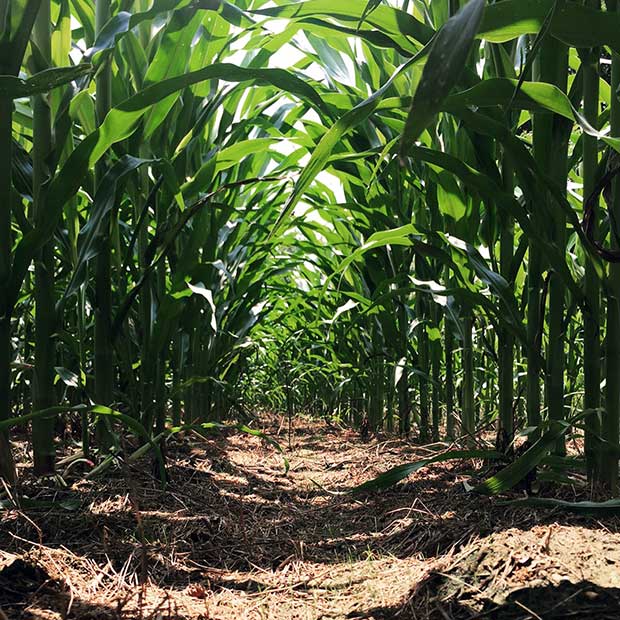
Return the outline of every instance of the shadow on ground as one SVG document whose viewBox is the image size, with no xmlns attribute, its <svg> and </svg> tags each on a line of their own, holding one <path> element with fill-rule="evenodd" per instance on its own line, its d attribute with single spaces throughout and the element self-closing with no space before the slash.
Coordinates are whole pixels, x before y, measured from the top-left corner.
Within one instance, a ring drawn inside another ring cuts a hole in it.
<svg viewBox="0 0 620 620">
<path fill-rule="evenodd" d="M 362 613 L 351 614 L 348 618 L 385 620 L 397 618 L 401 620 L 472 620 L 476 619 L 497 620 L 564 620 L 568 619 L 617 620 L 620 612 L 620 588 L 603 588 L 589 581 L 582 581 L 577 583 L 563 582 L 556 586 L 527 587 L 511 592 L 505 600 L 499 603 L 489 600 L 483 600 L 468 604 L 458 600 L 441 598 L 441 578 L 437 578 L 421 592 L 414 594 L 405 605 L 374 608 Z"/>
<path fill-rule="evenodd" d="M 484 474 L 483 463 L 443 463 L 419 471 L 393 490 L 358 496 L 345 491 L 395 465 L 426 457 L 429 451 L 394 439 L 364 443 L 350 433 L 322 432 L 314 426 L 296 434 L 293 450 L 288 455 L 292 470 L 285 476 L 281 455 L 255 438 L 234 436 L 199 442 L 190 437 L 170 446 L 169 487 L 165 492 L 151 475 L 149 462 L 129 469 L 110 471 L 102 481 L 73 480 L 69 488 L 47 487 L 26 478 L 22 491 L 35 502 L 0 514 L 0 549 L 19 556 L 41 545 L 54 550 L 61 547 L 92 567 L 110 566 L 108 584 L 118 583 L 119 590 L 147 580 L 158 587 L 181 591 L 197 583 L 207 583 L 210 590 L 230 590 L 254 594 L 273 587 L 274 579 L 285 573 L 292 564 L 311 564 L 318 571 L 385 558 L 431 562 L 466 545 L 471 540 L 509 531 L 524 532 L 548 525 L 599 527 L 594 520 L 547 511 L 519 510 L 497 505 L 493 500 L 467 492 L 462 482 Z M 505 602 L 502 613 L 519 608 L 522 615 L 497 615 L 498 611 L 484 608 L 475 612 L 486 618 L 526 618 L 526 599 Z M 442 616 L 440 600 L 434 618 L 470 618 L 462 592 Z M 571 598 L 595 606 L 612 600 L 615 590 L 603 594 L 587 589 Z M 378 608 L 361 617 L 390 617 L 396 607 L 383 612 Z M 619 520 L 606 522 L 606 532 L 620 532 Z"/>
</svg>

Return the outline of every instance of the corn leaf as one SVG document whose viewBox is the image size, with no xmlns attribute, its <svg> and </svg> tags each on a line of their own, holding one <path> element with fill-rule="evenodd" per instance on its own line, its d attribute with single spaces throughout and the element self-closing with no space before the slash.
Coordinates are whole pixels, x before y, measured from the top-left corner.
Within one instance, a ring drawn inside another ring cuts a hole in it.
<svg viewBox="0 0 620 620">
<path fill-rule="evenodd" d="M 485 0 L 470 0 L 461 11 L 447 21 L 435 37 L 419 83 L 414 95 L 402 137 L 400 153 L 402 158 L 410 147 L 419 137 L 439 111 L 442 103 L 456 84 L 465 67 L 467 59 L 481 20 L 485 5 Z"/>
<path fill-rule="evenodd" d="M 504 458 L 504 455 L 498 452 L 490 450 L 454 450 L 442 453 L 433 457 L 395 467 L 381 474 L 375 478 L 353 488 L 350 492 L 355 493 L 385 489 L 396 484 L 413 473 L 431 464 L 445 461 L 463 459 L 499 459 Z"/>
</svg>

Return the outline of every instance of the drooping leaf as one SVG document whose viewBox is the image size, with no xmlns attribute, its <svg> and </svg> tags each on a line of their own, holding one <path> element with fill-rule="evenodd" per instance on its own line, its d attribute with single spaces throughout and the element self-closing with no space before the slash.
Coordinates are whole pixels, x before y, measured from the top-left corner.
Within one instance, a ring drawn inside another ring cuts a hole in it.
<svg viewBox="0 0 620 620">
<path fill-rule="evenodd" d="M 540 82 L 524 82 L 520 84 L 518 81 L 505 78 L 491 78 L 483 81 L 470 89 L 453 95 L 446 100 L 443 109 L 449 111 L 464 107 L 472 107 L 509 106 L 534 111 L 548 111 L 562 116 L 572 121 L 576 121 L 584 132 L 605 142 L 620 152 L 620 138 L 609 137 L 606 133 L 596 130 L 574 107 L 566 94 L 554 85 Z"/>
<path fill-rule="evenodd" d="M 380 490 L 393 486 L 413 473 L 431 464 L 441 462 L 452 460 L 467 459 L 500 459 L 505 456 L 498 452 L 490 450 L 452 450 L 427 459 L 423 459 L 412 463 L 405 464 L 395 467 L 364 483 L 352 489 L 351 493 Z"/>
<path fill-rule="evenodd" d="M 582 413 L 568 421 L 551 421 L 550 428 L 523 454 L 513 462 L 498 473 L 474 488 L 477 493 L 492 495 L 504 492 L 512 488 L 527 476 L 550 452 L 558 440 L 570 429 L 573 424 L 585 415 Z"/>
<path fill-rule="evenodd" d="M 69 83 L 92 72 L 92 66 L 88 64 L 83 64 L 71 67 L 63 67 L 47 69 L 27 79 L 6 75 L 0 75 L 0 96 L 13 99 L 28 97 L 38 94 L 46 93 L 54 89 Z"/>
<path fill-rule="evenodd" d="M 391 77 L 381 88 L 341 117 L 323 136 L 313 152 L 309 161 L 303 170 L 283 210 L 274 225 L 271 233 L 272 237 L 278 232 L 285 221 L 291 214 L 320 171 L 324 169 L 334 149 L 345 134 L 364 121 L 375 111 L 394 82 L 402 72 L 421 60 L 424 54 L 420 53 L 400 67 L 396 71 Z"/>
<path fill-rule="evenodd" d="M 321 15 L 351 23 L 355 25 L 359 23 L 365 10 L 363 3 L 356 0 L 341 0 L 336 4 L 327 0 L 308 0 L 304 2 L 290 2 L 279 6 L 260 9 L 253 11 L 254 14 L 280 18 L 296 19 Z M 365 16 L 365 20 L 368 24 L 386 33 L 397 34 L 412 38 L 423 45 L 427 44 L 434 34 L 433 29 L 416 19 L 409 13 L 384 5 L 375 7 L 373 11 Z"/>
<path fill-rule="evenodd" d="M 78 238 L 78 251 L 77 260 L 73 268 L 72 274 L 62 299 L 61 303 L 76 292 L 83 283 L 86 273 L 86 265 L 97 255 L 99 238 L 102 233 L 102 227 L 106 217 L 114 207 L 118 185 L 126 175 L 145 165 L 160 164 L 159 160 L 140 159 L 129 156 L 124 156 L 107 171 L 94 198 L 87 222 L 81 229 Z"/>
<path fill-rule="evenodd" d="M 207 301 L 210 311 L 210 325 L 213 333 L 217 333 L 218 328 L 216 315 L 217 314 L 212 291 L 204 286 L 204 284 L 200 283 L 195 284 L 188 283 L 187 286 L 193 292 L 203 297 Z"/>
<path fill-rule="evenodd" d="M 422 77 L 415 92 L 402 136 L 400 152 L 401 158 L 405 156 L 411 144 L 415 142 L 440 110 L 441 105 L 457 82 L 466 65 L 467 59 L 482 18 L 486 0 L 470 0 L 462 10 L 448 20 L 434 38 L 428 58 L 423 70 Z"/>
<path fill-rule="evenodd" d="M 589 48 L 607 45 L 620 52 L 620 16 L 615 12 L 597 10 L 575 1 L 562 2 L 561 10 L 556 11 L 551 22 L 550 31 L 553 36 L 572 46 Z M 527 34 L 537 34 L 544 25 L 545 20 L 553 6 L 555 0 L 503 0 L 489 5 L 480 26 L 479 37 L 485 40 L 497 43 L 503 43 Z"/>
<path fill-rule="evenodd" d="M 222 79 L 233 82 L 239 82 L 255 80 L 271 84 L 289 93 L 309 99 L 319 108 L 323 108 L 323 102 L 313 87 L 289 72 L 281 69 L 253 69 L 222 63 L 163 81 L 148 87 L 111 110 L 100 128 L 85 138 L 71 154 L 62 168 L 50 184 L 48 201 L 42 225 L 23 237 L 17 246 L 9 290 L 9 298 L 14 304 L 29 266 L 38 249 L 52 236 L 65 204 L 76 194 L 88 172 L 111 146 L 131 136 L 152 105 L 183 88 L 210 79 Z"/>
<path fill-rule="evenodd" d="M 72 371 L 64 367 L 54 367 L 58 377 L 62 380 L 64 384 L 70 387 L 78 388 L 80 385 L 80 380 L 78 375 Z"/>
</svg>

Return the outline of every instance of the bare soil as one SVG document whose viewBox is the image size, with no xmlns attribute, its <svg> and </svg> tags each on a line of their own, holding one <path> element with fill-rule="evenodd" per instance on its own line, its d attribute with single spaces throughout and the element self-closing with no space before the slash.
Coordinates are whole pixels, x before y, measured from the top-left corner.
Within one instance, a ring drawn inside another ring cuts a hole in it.
<svg viewBox="0 0 620 620">
<path fill-rule="evenodd" d="M 135 465 L 112 468 L 101 479 L 85 480 L 78 464 L 64 474 L 65 487 L 58 480 L 36 481 L 22 465 L 22 500 L 0 512 L 0 619 L 72 619 L 305 619 L 508 619 L 620 618 L 620 520 L 599 521 L 549 510 L 516 509 L 467 491 L 467 482 L 486 473 L 482 462 L 441 463 L 421 470 L 390 491 L 356 496 L 345 492 L 394 465 L 427 457 L 430 449 L 385 436 L 365 443 L 353 433 L 305 420 L 297 422 L 291 450 L 285 450 L 291 468 L 286 474 L 282 455 L 257 437 L 223 434 L 207 440 L 191 434 L 170 445 L 168 473 L 171 481 L 165 492 L 153 476 L 149 459 Z M 568 487 L 562 492 L 565 499 L 582 498 L 584 491 Z M 271 430 L 285 446 L 285 431 L 275 426 Z"/>
</svg>

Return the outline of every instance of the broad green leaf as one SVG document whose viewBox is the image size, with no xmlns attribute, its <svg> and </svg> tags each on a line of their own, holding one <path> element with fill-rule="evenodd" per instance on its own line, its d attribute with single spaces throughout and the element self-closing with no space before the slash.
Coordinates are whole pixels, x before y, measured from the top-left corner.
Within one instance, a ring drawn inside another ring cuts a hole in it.
<svg viewBox="0 0 620 620">
<path fill-rule="evenodd" d="M 61 303 L 77 291 L 79 287 L 83 284 L 86 277 L 86 266 L 98 253 L 98 239 L 103 233 L 103 225 L 107 216 L 116 204 L 117 194 L 119 183 L 128 175 L 142 166 L 161 164 L 160 160 L 140 159 L 125 155 L 108 170 L 99 187 L 92 204 L 86 224 L 81 228 L 78 238 L 78 250 L 77 261 L 73 267 L 73 271 Z"/>
<path fill-rule="evenodd" d="M 465 107 L 511 106 L 532 111 L 548 111 L 562 116 L 572 121 L 576 121 L 587 134 L 596 137 L 605 142 L 620 153 L 620 138 L 610 138 L 603 132 L 598 131 L 574 108 L 566 94 L 554 85 L 540 82 L 524 82 L 520 84 L 515 80 L 500 78 L 484 80 L 472 88 L 449 97 L 442 108 L 447 111 L 456 111 Z"/>
<path fill-rule="evenodd" d="M 149 66 L 144 79 L 144 86 L 149 86 L 179 75 L 187 71 L 192 49 L 192 42 L 201 20 L 201 14 L 187 11 L 176 11 L 172 16 L 159 41 L 155 55 Z M 178 90 L 151 107 L 146 116 L 143 130 L 144 138 L 148 139 L 162 122 L 180 95 Z"/>
<path fill-rule="evenodd" d="M 411 463 L 404 464 L 393 468 L 381 474 L 375 478 L 353 488 L 350 492 L 354 493 L 379 490 L 388 488 L 396 484 L 413 473 L 431 464 L 445 461 L 463 459 L 499 459 L 504 458 L 504 455 L 498 452 L 490 450 L 453 450 L 442 453 L 430 458 L 421 460 Z"/>
<path fill-rule="evenodd" d="M 92 0 L 71 0 L 72 10 L 78 19 L 80 24 L 84 30 L 87 45 L 91 45 L 95 39 L 95 7 Z"/>
<path fill-rule="evenodd" d="M 0 49 L 0 73 L 12 75 L 18 75 L 34 24 L 41 4 L 41 0 L 10 0 L 11 4 L 10 21 L 10 31 L 6 33 L 8 35 L 7 39 L 9 44 L 3 44 Z"/>
<path fill-rule="evenodd" d="M 567 432 L 573 423 L 584 417 L 583 413 L 567 421 L 552 420 L 549 429 L 523 454 L 497 474 L 475 487 L 476 492 L 492 495 L 504 492 L 512 488 L 527 476 L 550 452 L 556 444 L 557 440 Z"/>
<path fill-rule="evenodd" d="M 202 0 L 198 3 L 193 0 L 155 0 L 149 10 L 140 12 L 134 12 L 120 11 L 114 14 L 101 30 L 92 46 L 87 52 L 86 57 L 94 61 L 98 61 L 100 53 L 113 49 L 120 39 L 144 22 L 150 21 L 170 11 L 181 11 L 187 8 L 216 10 L 221 2 L 217 0 Z"/>
<path fill-rule="evenodd" d="M 426 332 L 430 341 L 433 342 L 439 342 L 441 339 L 441 332 L 439 328 L 437 327 L 432 327 L 428 325 L 426 327 Z"/>
<path fill-rule="evenodd" d="M 216 317 L 217 313 L 212 291 L 204 286 L 202 283 L 195 284 L 187 283 L 188 288 L 193 292 L 203 297 L 208 303 L 210 310 L 210 325 L 214 334 L 216 334 L 218 329 Z"/>
<path fill-rule="evenodd" d="M 406 246 L 408 247 L 413 245 L 412 236 L 420 234 L 413 225 L 409 224 L 392 230 L 377 232 L 370 236 L 368 240 L 343 260 L 340 264 L 336 273 L 346 270 L 352 263 L 361 258 L 368 252 L 377 248 L 393 245 Z"/>
<path fill-rule="evenodd" d="M 435 37 L 419 83 L 414 95 L 403 133 L 400 153 L 403 158 L 410 145 L 416 141 L 439 111 L 442 103 L 456 84 L 464 68 L 484 11 L 485 0 L 470 0 L 461 11 L 448 20 Z"/>
<path fill-rule="evenodd" d="M 554 14 L 550 28 L 551 34 L 569 45 L 577 47 L 595 47 L 607 45 L 620 52 L 620 14 L 608 11 L 599 11 L 573 1 L 566 1 Z M 555 0 L 503 0 L 489 5 L 485 12 L 478 35 L 482 39 L 498 43 L 503 43 L 527 34 L 536 34 L 542 28 Z"/>
<path fill-rule="evenodd" d="M 396 79 L 406 70 L 421 60 L 425 54 L 421 51 L 418 55 L 399 67 L 387 82 L 378 91 L 346 113 L 324 134 L 299 178 L 281 214 L 273 227 L 271 235 L 272 237 L 279 231 L 285 220 L 289 217 L 300 200 L 316 177 L 325 167 L 334 149 L 345 134 L 364 121 L 376 110 L 384 96 L 389 90 Z"/>
<path fill-rule="evenodd" d="M 91 94 L 87 90 L 82 90 L 72 98 L 70 106 L 70 115 L 80 123 L 84 132 L 88 135 L 96 131 L 96 117 L 95 102 Z"/>
<path fill-rule="evenodd" d="M 79 376 L 75 373 L 66 368 L 62 367 L 54 367 L 58 377 L 63 381 L 63 383 L 69 387 L 80 388 L 80 383 Z"/>
<path fill-rule="evenodd" d="M 394 384 L 393 382 L 394 387 L 397 387 L 404 376 L 404 372 L 407 366 L 407 358 L 403 357 L 397 363 L 395 367 L 394 378 Z"/>
<path fill-rule="evenodd" d="M 464 201 L 460 190 L 455 180 L 454 176 L 442 171 L 437 176 L 437 196 L 439 208 L 442 213 L 450 217 L 457 222 L 461 220 L 467 213 L 467 206 Z"/>
<path fill-rule="evenodd" d="M 347 302 L 338 308 L 336 312 L 330 322 L 331 323 L 335 322 L 338 318 L 345 313 L 357 307 L 359 303 L 351 299 L 350 298 Z"/>
<path fill-rule="evenodd" d="M 52 236 L 66 202 L 76 194 L 88 172 L 111 146 L 131 136 L 151 106 L 177 91 L 199 82 L 211 79 L 223 79 L 231 82 L 258 81 L 271 84 L 289 93 L 308 99 L 320 108 L 324 105 L 318 93 L 308 84 L 295 75 L 281 69 L 251 69 L 223 63 L 210 66 L 194 72 L 172 78 L 146 88 L 110 111 L 101 127 L 85 138 L 69 157 L 63 167 L 51 182 L 43 225 L 22 238 L 17 247 L 8 298 L 14 303 L 18 297 L 20 288 L 29 266 L 38 249 Z"/>
<path fill-rule="evenodd" d="M 326 16 L 333 19 L 351 23 L 355 26 L 359 24 L 365 11 L 363 3 L 357 0 L 341 0 L 336 4 L 328 0 L 309 0 L 305 2 L 291 2 L 275 7 L 266 8 L 253 11 L 254 14 L 280 18 L 296 19 L 308 17 Z M 364 22 L 385 33 L 397 34 L 412 38 L 423 45 L 427 44 L 434 34 L 434 30 L 408 13 L 388 6 L 378 6 L 370 13 L 366 15 Z"/>
<path fill-rule="evenodd" d="M 5 431 L 17 426 L 23 426 L 34 419 L 72 412 L 86 412 L 90 410 L 89 405 L 81 404 L 73 407 L 63 406 L 56 406 L 14 417 L 4 420 L 0 420 L 0 432 Z"/>
<path fill-rule="evenodd" d="M 367 0 L 367 2 L 363 12 L 358 23 L 357 28 L 358 32 L 362 26 L 367 17 L 382 4 L 382 0 Z"/>
<path fill-rule="evenodd" d="M 195 196 L 201 192 L 207 191 L 211 188 L 215 175 L 236 165 L 240 164 L 245 157 L 261 153 L 268 152 L 271 146 L 276 144 L 281 141 L 276 138 L 256 138 L 258 139 L 243 140 L 223 149 L 216 153 L 196 172 L 195 176 L 186 182 L 182 187 L 183 194 L 187 197 Z"/>
<path fill-rule="evenodd" d="M 45 70 L 27 79 L 20 78 L 8 75 L 0 75 L 0 96 L 15 99 L 27 97 L 37 94 L 45 93 L 50 91 L 91 73 L 93 67 L 88 64 L 83 64 L 72 67 L 53 68 Z"/>
</svg>

